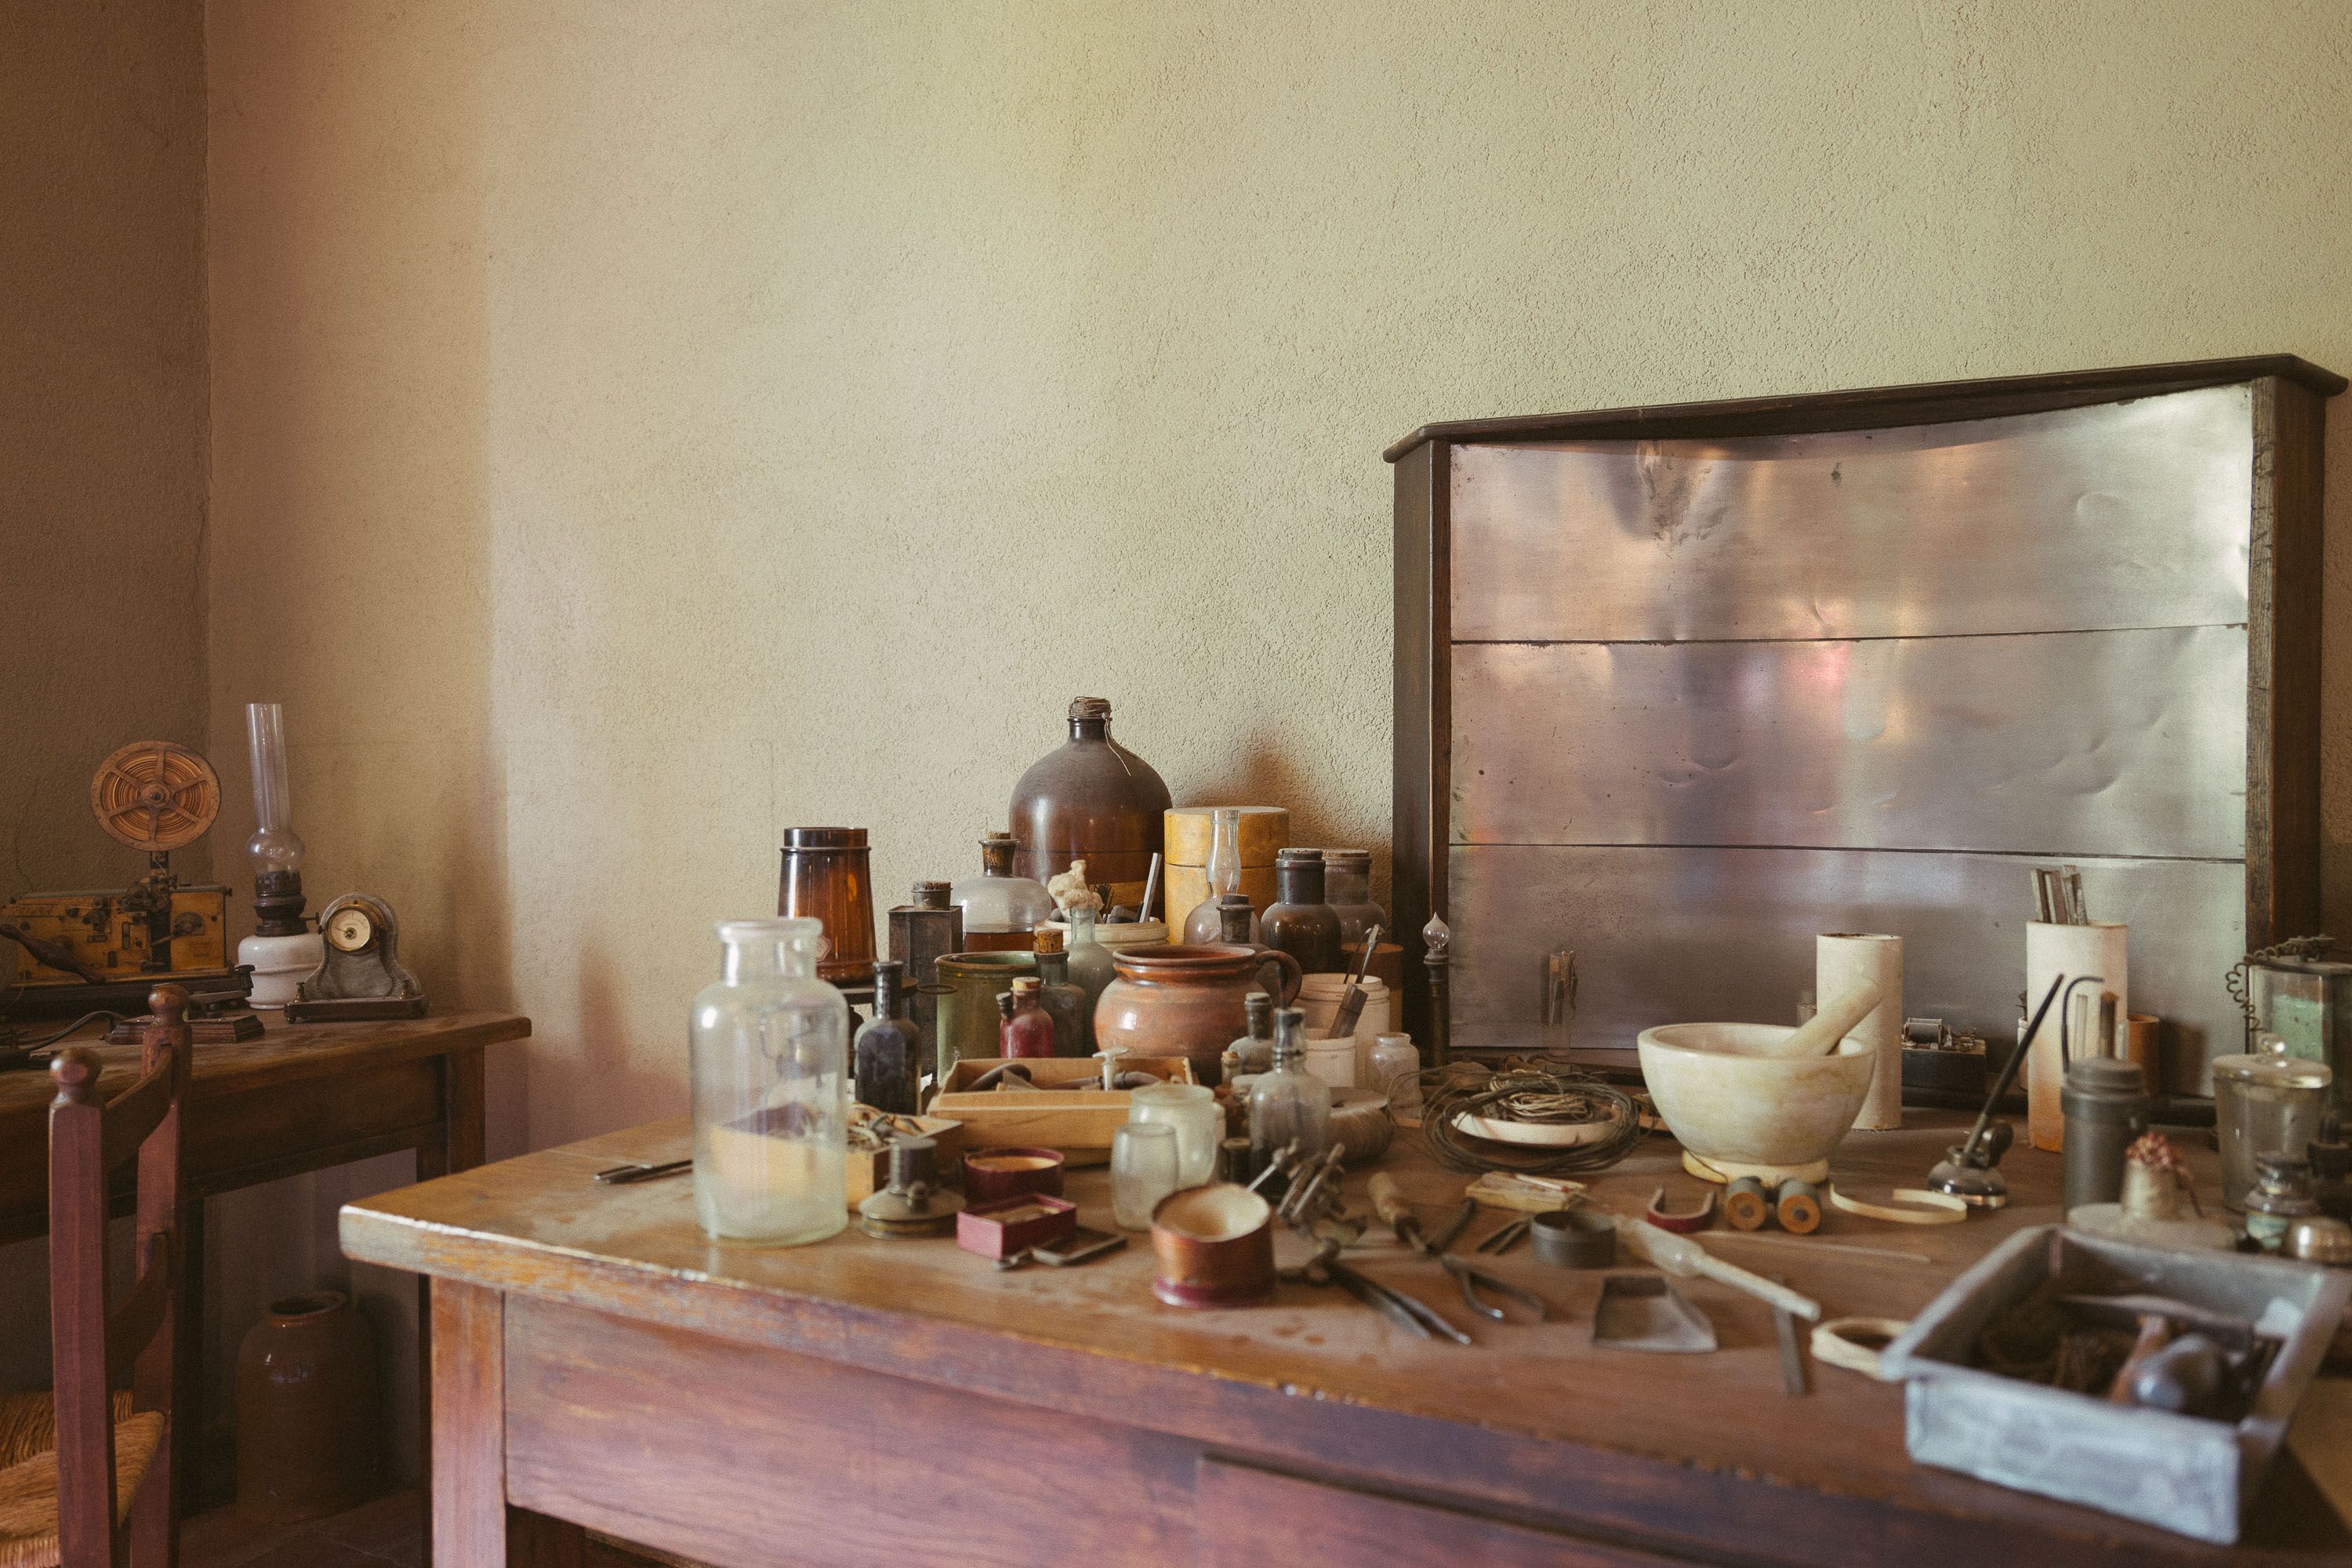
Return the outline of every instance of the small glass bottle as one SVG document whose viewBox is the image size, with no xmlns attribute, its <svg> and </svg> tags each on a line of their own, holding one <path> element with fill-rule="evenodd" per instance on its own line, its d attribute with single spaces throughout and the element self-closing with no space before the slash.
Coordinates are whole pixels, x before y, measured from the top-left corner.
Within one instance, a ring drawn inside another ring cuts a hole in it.
<svg viewBox="0 0 2352 1568">
<path fill-rule="evenodd" d="M 1035 932 L 1039 1003 L 1055 1025 L 1055 1056 L 1079 1058 L 1092 1057 L 1094 1050 L 1091 1002 L 1083 989 L 1069 980 L 1069 954 L 1063 950 L 1064 932 L 1050 926 L 1041 926 Z"/>
<path fill-rule="evenodd" d="M 1084 900 L 1064 911 L 1068 929 L 1066 942 L 1069 977 L 1086 994 L 1088 1039 L 1092 1038 L 1092 1013 L 1101 995 L 1116 977 L 1113 952 L 1097 940 L 1097 912 L 1091 903 Z"/>
<path fill-rule="evenodd" d="M 1248 1114 L 1253 1163 L 1260 1169 L 1280 1150 L 1297 1142 L 1300 1161 L 1319 1159 L 1330 1144 L 1331 1086 L 1307 1071 L 1305 1064 L 1304 1014 L 1300 1009 L 1287 1008 L 1276 1011 L 1272 1070 L 1260 1076 L 1251 1087 Z"/>
<path fill-rule="evenodd" d="M 1339 918 L 1326 900 L 1325 869 L 1320 849 L 1284 848 L 1276 857 L 1277 900 L 1265 910 L 1260 921 L 1261 936 L 1266 947 L 1288 952 L 1307 973 L 1337 972 L 1342 968 Z"/>
<path fill-rule="evenodd" d="M 1212 842 L 1204 871 L 1208 893 L 1187 917 L 1181 939 L 1185 944 L 1199 945 L 1221 942 L 1220 903 L 1223 896 L 1240 894 L 1243 870 L 1239 837 L 1239 808 L 1217 807 L 1212 810 Z"/>
<path fill-rule="evenodd" d="M 1360 946 L 1367 930 L 1372 925 L 1388 926 L 1388 916 L 1370 896 L 1371 856 L 1367 849 L 1327 848 L 1322 851 L 1325 866 L 1326 899 L 1339 921 L 1342 952 L 1352 955 Z"/>
<path fill-rule="evenodd" d="M 848 1088 L 848 1009 L 839 991 L 816 978 L 815 965 L 824 941 L 820 922 L 813 919 L 726 921 L 717 927 L 725 950 L 721 979 L 696 995 L 689 1016 L 695 1202 L 699 1226 L 716 1240 L 763 1245 L 794 1245 L 824 1239 L 844 1228 Z"/>
<path fill-rule="evenodd" d="M 1055 1055 L 1055 1033 L 1054 1021 L 1039 1003 L 1039 981 L 1035 975 L 1021 975 L 1013 980 L 1010 990 L 999 999 L 1002 1019 L 1000 1035 L 1002 1057 L 1012 1058 L 1050 1058 Z"/>
<path fill-rule="evenodd" d="M 1227 1047 L 1240 1061 L 1242 1072 L 1255 1074 L 1271 1070 L 1274 1043 L 1273 1025 L 1274 998 L 1264 991 L 1252 991 L 1244 996 L 1246 1030 Z"/>
<path fill-rule="evenodd" d="M 2245 1196 L 2245 1233 L 2268 1251 L 2279 1251 L 2290 1226 L 2297 1219 L 2319 1215 L 2322 1211 L 2314 1194 L 2310 1168 L 2303 1160 L 2268 1153 L 2255 1156 L 2256 1182 Z"/>
<path fill-rule="evenodd" d="M 906 1015 L 907 991 L 901 986 L 902 964 L 887 960 L 873 963 L 874 989 L 873 1018 L 858 1030 L 853 1041 L 856 1098 L 860 1103 L 887 1113 L 911 1116 L 917 1112 L 923 1039 L 918 1027 Z"/>
<path fill-rule="evenodd" d="M 1011 833 L 990 833 L 981 840 L 982 873 L 953 883 L 950 900 L 962 910 L 967 951 L 1029 951 L 1034 943 L 1034 927 L 1055 917 L 1055 902 L 1042 883 L 1012 872 L 1016 844 Z"/>
<path fill-rule="evenodd" d="M 1418 1118 L 1422 1107 L 1418 1075 L 1422 1068 L 1420 1056 L 1408 1034 L 1390 1033 L 1378 1035 L 1370 1053 L 1371 1085 L 1388 1097 L 1391 1116 Z"/>
</svg>

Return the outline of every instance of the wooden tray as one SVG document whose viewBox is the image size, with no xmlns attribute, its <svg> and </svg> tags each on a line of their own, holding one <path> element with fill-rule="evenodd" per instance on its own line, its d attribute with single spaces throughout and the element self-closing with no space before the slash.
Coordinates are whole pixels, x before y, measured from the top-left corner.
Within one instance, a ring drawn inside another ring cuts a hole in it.
<svg viewBox="0 0 2352 1568">
<path fill-rule="evenodd" d="M 965 1151 L 1003 1147 L 1045 1147 L 1062 1152 L 1069 1166 L 1106 1163 L 1115 1130 L 1129 1120 L 1132 1095 L 1125 1090 L 1035 1089 L 971 1090 L 968 1085 L 1003 1062 L 997 1058 L 969 1058 L 957 1062 L 928 1109 L 929 1116 L 951 1118 L 963 1124 Z M 1099 1079 L 1100 1066 L 1090 1058 L 1024 1058 L 1034 1081 L 1043 1085 Z M 1121 1061 L 1121 1070 L 1145 1072 L 1170 1082 L 1194 1083 L 1191 1061 L 1181 1057 L 1129 1057 Z"/>
</svg>

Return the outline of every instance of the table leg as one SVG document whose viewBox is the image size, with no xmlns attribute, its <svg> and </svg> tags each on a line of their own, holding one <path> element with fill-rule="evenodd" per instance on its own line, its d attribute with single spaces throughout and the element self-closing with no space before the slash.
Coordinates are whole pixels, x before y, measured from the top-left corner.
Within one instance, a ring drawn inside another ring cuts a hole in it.
<svg viewBox="0 0 2352 1568">
<path fill-rule="evenodd" d="M 432 1467 L 428 1547 L 436 1568 L 507 1568 L 507 1519 L 503 1457 L 503 1295 L 497 1290 L 442 1279 L 431 1284 L 431 1448 L 436 1461 Z"/>
<path fill-rule="evenodd" d="M 450 1053 L 441 1058 L 441 1124 L 437 1140 L 418 1146 L 415 1155 L 416 1177 L 420 1183 L 484 1163 L 486 1105 L 484 1048 L 478 1047 Z M 419 1428 L 425 1447 L 420 1470 L 428 1492 L 433 1486 L 435 1448 L 433 1335 L 435 1294 L 430 1276 L 418 1276 Z M 435 1512 L 427 1510 L 423 1557 L 427 1565 L 434 1563 Z"/>
</svg>

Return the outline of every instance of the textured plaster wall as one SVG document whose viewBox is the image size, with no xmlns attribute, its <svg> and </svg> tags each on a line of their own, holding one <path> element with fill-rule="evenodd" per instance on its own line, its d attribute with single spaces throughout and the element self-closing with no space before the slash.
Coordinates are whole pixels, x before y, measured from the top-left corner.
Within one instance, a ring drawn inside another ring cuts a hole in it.
<svg viewBox="0 0 2352 1568">
<path fill-rule="evenodd" d="M 204 745 L 205 390 L 203 223 L 205 81 L 201 7 L 192 0 L 0 5 L 0 900 L 27 891 L 127 884 L 144 869 L 144 856 L 106 837 L 89 811 L 89 778 L 103 757 L 123 742 L 157 737 Z M 0 1253 L 0 1389 L 40 1384 L 47 1373 L 45 1247 L 36 1241 Z M 199 880 L 210 863 L 203 843 L 174 858 Z M 0 985 L 15 971 L 16 947 L 0 942 Z"/>
<path fill-rule="evenodd" d="M 1388 440 L 1423 420 L 2288 350 L 2352 370 L 2345 255 L 2352 239 L 2352 7 L 2206 4 L 1751 4 L 1275 5 L 288 4 L 215 0 L 209 11 L 214 406 L 213 712 L 220 749 L 248 697 L 288 701 L 299 826 L 314 846 L 313 894 L 366 886 L 392 898 L 438 1000 L 522 1007 L 539 1033 L 502 1077 L 497 1144 L 544 1143 L 682 1108 L 685 1002 L 714 970 L 713 919 L 772 908 L 779 829 L 845 820 L 873 828 L 879 888 L 961 871 L 1076 692 L 1114 698 L 1119 731 L 1186 799 L 1285 800 L 1307 841 L 1384 843 L 1388 823 Z M 2330 699 L 2331 907 L 2352 911 L 2352 758 Z M 2336 667 L 2352 626 L 2352 526 L 2340 507 L 2330 567 Z M 2352 490 L 2352 425 L 2337 420 L 2336 495 Z"/>
</svg>

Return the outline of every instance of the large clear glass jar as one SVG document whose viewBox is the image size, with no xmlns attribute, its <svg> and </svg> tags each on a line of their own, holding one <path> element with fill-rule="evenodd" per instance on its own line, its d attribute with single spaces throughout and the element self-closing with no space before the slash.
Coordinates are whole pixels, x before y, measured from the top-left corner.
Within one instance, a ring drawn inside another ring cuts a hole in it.
<svg viewBox="0 0 2352 1568">
<path fill-rule="evenodd" d="M 1009 833 L 990 833 L 981 840 L 982 871 L 979 876 L 960 879 L 950 888 L 950 901 L 962 910 L 964 934 L 968 952 L 1025 951 L 1033 947 L 1034 927 L 1055 917 L 1056 905 L 1041 881 L 1013 874 L 1015 842 Z"/>
<path fill-rule="evenodd" d="M 2242 1211 L 2257 1179 L 2259 1161 L 2268 1155 L 2301 1163 L 2326 1110 L 2333 1075 L 2327 1065 L 2290 1056 L 2285 1039 L 2275 1034 L 2263 1034 L 2251 1054 L 2216 1058 L 2212 1063 L 2224 1205 Z"/>
<path fill-rule="evenodd" d="M 1339 921 L 1341 950 L 1350 960 L 1360 947 L 1367 929 L 1372 925 L 1388 926 L 1387 913 L 1370 896 L 1371 858 L 1370 850 L 1326 847 L 1323 851 L 1326 888 L 1325 900 Z"/>
<path fill-rule="evenodd" d="M 846 1225 L 845 1184 L 848 1010 L 841 993 L 814 975 L 824 944 L 820 922 L 810 918 L 721 921 L 716 929 L 724 947 L 722 977 L 696 995 L 689 1018 L 696 1207 L 700 1226 L 716 1240 L 771 1246 L 794 1245 L 824 1239 Z"/>
</svg>

